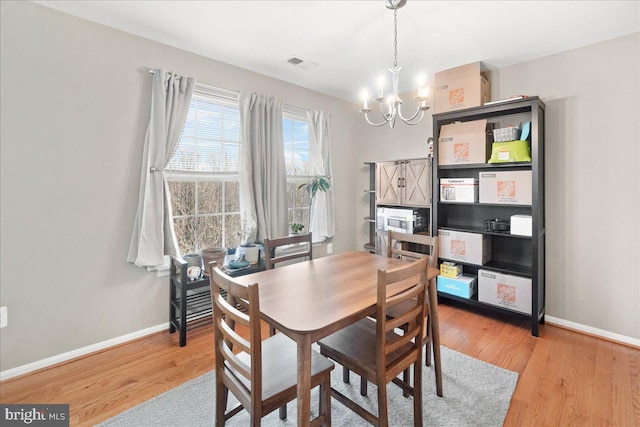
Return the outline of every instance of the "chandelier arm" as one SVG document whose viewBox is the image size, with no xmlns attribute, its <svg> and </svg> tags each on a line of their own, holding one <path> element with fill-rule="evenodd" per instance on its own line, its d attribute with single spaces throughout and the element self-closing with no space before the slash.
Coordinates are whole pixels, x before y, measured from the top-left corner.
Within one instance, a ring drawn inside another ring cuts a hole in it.
<svg viewBox="0 0 640 427">
<path fill-rule="evenodd" d="M 415 115 L 411 118 L 407 120 L 400 116 L 404 123 L 408 125 L 415 125 L 420 124 L 424 116 L 424 110 L 418 110 Z M 414 121 L 413 120 L 420 112 L 420 117 Z"/>
<path fill-rule="evenodd" d="M 379 123 L 375 123 L 370 120 L 368 114 L 368 112 L 364 112 L 364 115 L 366 120 L 370 125 L 378 127 L 382 126 L 390 122 L 389 121 L 383 114 L 383 119 L 386 121 Z"/>
<path fill-rule="evenodd" d="M 424 110 L 422 110 L 419 105 L 418 108 L 411 118 L 406 118 L 402 115 L 402 111 L 401 110 L 402 104 L 398 104 L 398 114 L 402 121 L 408 124 L 412 121 L 422 112 L 422 115 L 419 121 L 421 120 L 423 115 L 424 115 Z"/>
</svg>

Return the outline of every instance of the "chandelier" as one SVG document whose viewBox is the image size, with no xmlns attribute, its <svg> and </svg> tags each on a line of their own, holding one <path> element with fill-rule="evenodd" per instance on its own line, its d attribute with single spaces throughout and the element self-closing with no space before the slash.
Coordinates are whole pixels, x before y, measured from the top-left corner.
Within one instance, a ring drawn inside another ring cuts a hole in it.
<svg viewBox="0 0 640 427">
<path fill-rule="evenodd" d="M 398 117 L 405 123 L 409 125 L 416 125 L 423 119 L 425 111 L 430 108 L 426 105 L 429 90 L 426 84 L 426 78 L 425 74 L 421 72 L 418 78 L 418 94 L 413 99 L 418 102 L 418 107 L 414 114 L 408 118 L 404 117 L 402 113 L 402 100 L 398 93 L 399 72 L 402 68 L 397 65 L 397 11 L 406 4 L 406 0 L 386 0 L 385 6 L 394 11 L 394 58 L 393 67 L 389 69 L 392 76 L 392 93 L 385 97 L 384 90 L 385 83 L 384 78 L 381 73 L 378 79 L 378 88 L 377 97 L 373 100 L 378 103 L 383 121 L 379 123 L 372 122 L 369 117 L 369 113 L 373 110 L 367 106 L 369 95 L 366 89 L 362 92 L 363 106 L 359 111 L 364 114 L 366 120 L 370 125 L 377 126 L 381 126 L 388 123 L 391 129 L 394 127 Z"/>
</svg>

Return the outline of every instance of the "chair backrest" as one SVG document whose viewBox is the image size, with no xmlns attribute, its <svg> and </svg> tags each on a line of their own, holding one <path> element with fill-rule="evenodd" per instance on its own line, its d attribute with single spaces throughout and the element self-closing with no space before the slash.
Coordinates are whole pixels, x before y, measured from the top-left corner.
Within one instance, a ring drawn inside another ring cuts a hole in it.
<svg viewBox="0 0 640 427">
<path fill-rule="evenodd" d="M 438 237 L 419 234 L 414 234 L 402 233 L 388 230 L 388 249 L 387 253 L 388 257 L 393 257 L 400 258 L 404 257 L 410 260 L 418 259 L 424 257 L 429 257 L 428 265 L 437 268 L 438 254 Z M 421 251 L 428 250 L 428 255 Z"/>
<path fill-rule="evenodd" d="M 266 267 L 268 269 L 274 268 L 276 263 L 277 263 L 300 258 L 305 258 L 312 259 L 312 233 L 305 234 L 264 240 Z M 276 254 L 276 249 L 285 246 L 293 245 L 295 244 L 301 244 L 301 246 L 291 250 L 299 249 L 292 253 L 288 253 L 278 256 Z"/>
<path fill-rule="evenodd" d="M 217 376 L 221 375 L 226 386 L 236 397 L 245 408 L 252 408 L 251 413 L 258 413 L 262 395 L 262 355 L 259 298 L 258 284 L 244 285 L 237 282 L 220 270 L 213 260 L 207 267 L 209 273 L 213 311 L 215 352 L 215 371 Z M 244 339 L 236 330 L 238 325 L 247 328 L 249 332 L 249 340 Z M 245 358 L 241 359 L 237 356 L 238 350 L 246 353 Z M 226 298 L 221 295 L 220 289 L 225 290 Z M 247 354 L 250 360 L 245 360 Z"/>
<path fill-rule="evenodd" d="M 422 350 L 422 338 L 424 334 L 424 321 L 426 306 L 427 266 L 427 258 L 422 258 L 394 269 L 378 271 L 376 318 L 377 338 L 376 350 L 378 375 L 386 375 L 382 379 L 387 382 L 394 378 L 410 364 L 421 360 Z M 395 329 L 406 325 L 403 335 L 392 334 Z M 395 317 L 390 318 L 386 315 L 387 311 L 395 308 Z"/>
</svg>

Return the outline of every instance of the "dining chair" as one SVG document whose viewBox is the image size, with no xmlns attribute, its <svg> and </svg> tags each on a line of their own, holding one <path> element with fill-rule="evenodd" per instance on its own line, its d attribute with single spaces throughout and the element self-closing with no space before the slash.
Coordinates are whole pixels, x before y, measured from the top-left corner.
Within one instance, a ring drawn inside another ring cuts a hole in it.
<svg viewBox="0 0 640 427">
<path fill-rule="evenodd" d="M 252 426 L 259 426 L 263 417 L 278 408 L 286 407 L 286 404 L 297 398 L 297 345 L 284 334 L 278 334 L 261 341 L 259 287 L 257 283 L 249 285 L 240 284 L 220 270 L 214 260 L 206 266 L 209 272 L 213 310 L 215 354 L 216 397 L 215 408 L 216 426 L 223 426 L 227 420 L 244 409 L 249 412 Z M 330 390 L 330 374 L 335 366 L 331 361 L 313 351 L 311 361 L 311 388 L 319 386 L 319 415 L 313 424 L 331 425 Z M 228 391 L 230 390 L 241 404 L 227 412 Z M 248 339 L 243 338 L 236 329 L 237 324 L 248 330 Z M 221 290 L 226 291 L 226 297 L 221 296 Z"/>
<path fill-rule="evenodd" d="M 313 256 L 312 249 L 312 233 L 310 233 L 264 240 L 266 267 L 268 269 L 273 269 L 277 263 L 303 258 L 311 260 Z M 284 253 L 277 254 L 277 249 L 294 245 L 299 245 Z M 270 334 L 274 335 L 276 331 L 274 327 L 270 325 Z"/>
<path fill-rule="evenodd" d="M 427 259 L 423 258 L 391 270 L 378 270 L 376 313 L 376 320 L 368 317 L 342 329 L 318 342 L 321 354 L 331 359 L 376 385 L 378 390 L 378 416 L 374 415 L 335 389 L 331 389 L 332 396 L 373 425 L 388 426 L 388 415 L 386 386 L 391 381 L 413 396 L 414 426 L 422 426 L 422 345 L 421 338 L 424 333 L 424 318 L 426 309 Z M 398 375 L 413 365 L 413 387 L 406 381 L 398 379 Z M 388 309 L 403 306 L 405 310 L 393 319 L 386 317 Z M 407 324 L 404 334 L 396 333 L 395 328 Z"/>
<path fill-rule="evenodd" d="M 288 236 L 271 239 L 265 239 L 264 241 L 266 268 L 270 269 L 274 268 L 277 263 L 302 258 L 306 258 L 311 260 L 313 256 L 312 251 L 312 232 L 305 234 Z M 286 252 L 278 254 L 276 249 L 293 245 L 299 245 Z"/>
</svg>

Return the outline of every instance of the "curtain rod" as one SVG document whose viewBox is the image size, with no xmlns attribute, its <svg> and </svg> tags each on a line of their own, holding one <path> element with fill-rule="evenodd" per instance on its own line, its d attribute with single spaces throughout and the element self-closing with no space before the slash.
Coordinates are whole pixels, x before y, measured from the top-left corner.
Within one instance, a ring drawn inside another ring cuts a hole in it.
<svg viewBox="0 0 640 427">
<path fill-rule="evenodd" d="M 217 95 L 237 100 L 239 98 L 240 92 L 216 87 L 197 82 L 196 81 L 196 85 L 206 90 L 200 92 L 212 92 Z M 306 116 L 306 113 L 312 111 L 301 107 L 299 107 L 284 103 L 284 107 L 290 112 Z M 149 68 L 148 71 L 151 74 L 155 74 L 155 69 Z M 329 114 L 329 119 L 333 115 Z M 196 88 L 195 91 L 199 91 Z"/>
</svg>

